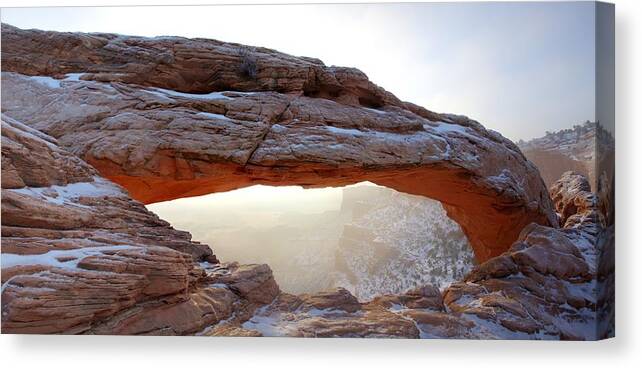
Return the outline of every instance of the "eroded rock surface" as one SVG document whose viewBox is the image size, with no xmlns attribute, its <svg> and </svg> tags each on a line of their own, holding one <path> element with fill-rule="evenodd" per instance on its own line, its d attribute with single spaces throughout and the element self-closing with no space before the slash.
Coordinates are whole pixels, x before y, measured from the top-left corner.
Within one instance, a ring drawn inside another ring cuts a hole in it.
<svg viewBox="0 0 642 368">
<path fill-rule="evenodd" d="M 241 288 L 235 293 L 231 288 L 252 282 L 253 269 L 258 269 L 264 302 L 270 302 L 279 291 L 266 265 L 245 266 L 242 273 L 207 262 L 215 260 L 209 246 L 191 241 L 188 233 L 175 230 L 127 194 L 121 187 L 99 176 L 97 171 L 72 154 L 59 148 L 56 140 L 7 117 L 2 117 L 2 333 L 39 333 L 176 334 L 193 333 L 230 315 L 232 303 L 251 304 L 254 299 Z M 213 277 L 221 278 L 217 287 L 211 286 Z M 273 285 L 272 295 L 264 286 Z"/>
<path fill-rule="evenodd" d="M 435 113 L 400 100 L 371 82 L 357 69 L 325 66 L 318 60 L 287 55 L 268 49 L 248 47 L 211 40 L 170 37 L 143 38 L 108 34 L 79 34 L 24 30 L 2 25 L 3 112 L 58 139 L 60 144 L 98 169 L 103 176 L 127 188 L 132 197 L 146 203 L 229 190 L 256 184 L 318 186 L 339 186 L 366 180 L 401 191 L 441 200 L 449 216 L 459 223 L 468 237 L 480 262 L 504 252 L 530 222 L 553 226 L 558 224 L 546 189 L 536 169 L 512 142 L 467 117 Z M 248 74 L 242 66 L 252 61 L 257 72 Z"/>
</svg>

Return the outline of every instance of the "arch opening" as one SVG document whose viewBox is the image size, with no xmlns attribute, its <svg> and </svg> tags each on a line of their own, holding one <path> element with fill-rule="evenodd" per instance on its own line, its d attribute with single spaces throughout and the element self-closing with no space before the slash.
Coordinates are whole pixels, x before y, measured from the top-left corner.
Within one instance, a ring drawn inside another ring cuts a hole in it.
<svg viewBox="0 0 642 368">
<path fill-rule="evenodd" d="M 317 292 L 336 287 L 343 287 L 349 290 L 359 299 L 365 301 L 384 294 L 398 294 L 425 284 L 444 287 L 461 278 L 471 269 L 475 261 L 472 249 L 460 226 L 448 216 L 440 203 L 424 197 L 406 194 L 367 181 L 347 186 L 305 189 L 299 186 L 271 186 L 257 185 L 231 191 L 150 204 L 148 208 L 177 228 L 189 231 L 194 239 L 210 245 L 220 261 L 237 261 L 241 263 L 267 263 L 272 268 L 276 280 L 283 291 L 295 294 Z"/>
</svg>

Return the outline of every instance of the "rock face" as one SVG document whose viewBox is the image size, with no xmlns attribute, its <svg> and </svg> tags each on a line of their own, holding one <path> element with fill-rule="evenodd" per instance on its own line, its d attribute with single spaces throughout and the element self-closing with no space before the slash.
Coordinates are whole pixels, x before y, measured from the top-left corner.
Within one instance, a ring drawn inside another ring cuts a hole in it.
<svg viewBox="0 0 642 368">
<path fill-rule="evenodd" d="M 99 176 L 96 170 L 75 156 L 59 148 L 57 140 L 7 117 L 2 117 L 2 333 L 37 333 L 178 334 L 193 333 L 232 314 L 232 303 L 251 304 L 253 300 L 270 301 L 277 295 L 278 289 L 267 266 L 244 266 L 243 272 L 206 263 L 202 264 L 217 270 L 202 269 L 194 260 L 216 260 L 208 246 L 191 241 L 188 233 L 175 230 L 128 195 L 121 187 Z M 249 288 L 236 285 L 255 285 L 262 287 L 256 298 Z M 216 280 L 217 287 L 208 286 Z"/>
<path fill-rule="evenodd" d="M 8 238 L 14 235 L 54 238 L 67 232 L 75 238 L 92 238 L 92 233 L 73 232 L 82 228 L 96 233 L 95 237 L 100 238 L 102 234 L 118 235 L 121 239 L 113 244 L 125 244 L 128 237 L 138 243 L 157 244 L 190 254 L 199 261 L 212 255 L 211 249 L 206 245 L 192 242 L 190 233 L 173 230 L 168 224 L 146 209 L 141 203 L 131 199 L 123 189 L 99 176 L 98 172 L 78 158 L 59 148 L 56 140 L 8 117 L 3 117 L 2 124 L 2 218 L 4 248 L 14 247 Z M 49 248 L 54 249 L 65 246 L 46 244 L 35 242 L 27 246 L 34 250 L 28 254 L 40 253 Z M 28 247 L 21 243 L 20 248 Z"/>
<path fill-rule="evenodd" d="M 2 118 L 2 145 L 3 178 L 2 201 L 2 333 L 185 334 L 249 336 L 460 338 L 543 338 L 592 339 L 597 336 L 595 284 L 612 285 L 612 271 L 607 264 L 597 271 L 596 258 L 603 252 L 612 252 L 612 248 L 599 249 L 600 242 L 594 241 L 601 227 L 595 201 L 582 189 L 588 184 L 583 177 L 568 173 L 553 187 L 558 207 L 571 208 L 567 203 L 574 203 L 563 230 L 534 224 L 528 225 L 509 251 L 478 266 L 462 282 L 451 285 L 442 292 L 428 285 L 403 294 L 378 297 L 367 303 L 361 303 L 345 289 L 297 296 L 281 293 L 266 265 L 213 264 L 208 262 L 195 263 L 194 258 L 209 257 L 200 244 L 189 241 L 189 236 L 171 228 L 129 197 L 120 187 L 98 176 L 94 169 L 57 146 L 57 141 L 10 118 Z M 56 174 L 39 176 L 36 183 L 28 174 L 39 168 Z M 127 221 L 127 228 L 118 227 L 119 220 Z M 604 314 L 613 308 L 599 309 Z M 24 155 L 25 149 L 35 154 Z"/>
<path fill-rule="evenodd" d="M 556 226 L 557 222 L 544 185 L 534 167 L 512 142 L 467 117 L 435 113 L 400 100 L 371 82 L 357 69 L 328 67 L 316 59 L 289 56 L 269 49 L 248 47 L 209 40 L 172 37 L 143 38 L 106 34 L 79 34 L 24 30 L 2 25 L 3 112 L 56 138 L 61 145 L 94 166 L 103 176 L 127 188 L 132 197 L 146 203 L 229 190 L 255 184 L 319 186 L 339 186 L 366 180 L 401 191 L 441 200 L 449 216 L 460 224 L 474 248 L 477 260 L 484 261 L 505 251 L 528 223 Z"/>
</svg>

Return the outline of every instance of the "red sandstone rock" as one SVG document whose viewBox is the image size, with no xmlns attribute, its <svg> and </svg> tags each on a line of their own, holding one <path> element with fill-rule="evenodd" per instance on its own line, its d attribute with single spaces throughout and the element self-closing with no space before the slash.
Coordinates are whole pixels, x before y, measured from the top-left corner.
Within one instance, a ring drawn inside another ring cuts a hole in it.
<svg viewBox="0 0 642 368">
<path fill-rule="evenodd" d="M 387 295 L 375 298 L 372 303 L 380 304 L 386 308 L 389 308 L 397 306 L 412 309 L 429 309 L 437 311 L 444 311 L 443 299 L 442 295 L 438 288 L 431 285 L 424 285 L 424 286 L 416 288 L 400 295 Z"/>
<path fill-rule="evenodd" d="M 212 253 L 207 246 L 191 242 L 189 234 L 175 230 L 128 196 L 119 186 L 99 177 L 94 169 L 75 156 L 59 148 L 56 140 L 4 116 L 2 122 L 2 245 L 2 333 L 78 333 L 90 330 L 95 323 L 108 319 L 118 313 L 160 297 L 185 294 L 189 287 L 205 277 L 205 271 L 195 268 L 194 260 Z M 9 169 L 9 183 L 5 182 L 5 172 Z"/>
<path fill-rule="evenodd" d="M 325 292 L 321 292 L 313 294 L 304 294 L 299 296 L 302 300 L 302 304 L 299 308 L 304 310 L 312 308 L 323 309 L 333 309 L 342 310 L 348 312 L 355 312 L 361 309 L 361 306 L 358 300 L 347 290 L 343 288 L 337 288 L 337 289 Z"/>
<path fill-rule="evenodd" d="M 597 277 L 596 260 L 600 251 L 596 235 L 602 224 L 599 217 L 590 215 L 597 211 L 597 204 L 593 199 L 587 179 L 581 176 L 566 174 L 552 186 L 551 192 L 555 194 L 556 208 L 573 208 L 573 216 L 577 216 L 577 222 L 567 220 L 565 229 L 555 229 L 532 224 L 524 229 L 518 240 L 504 255 L 490 260 L 476 267 L 466 278 L 467 283 L 456 283 L 444 290 L 444 301 L 449 310 L 462 316 L 473 315 L 485 322 L 477 324 L 481 336 L 504 336 L 570 339 L 593 339 L 597 338 L 595 281 Z"/>
<path fill-rule="evenodd" d="M 115 185 L 99 178 L 91 168 L 56 146 L 56 141 L 39 135 L 9 118 L 3 124 L 4 146 L 3 161 L 11 164 L 17 173 L 23 170 L 17 147 L 28 145 L 38 150 L 39 165 L 64 170 L 64 163 L 71 162 L 86 173 L 78 182 L 59 186 L 3 188 L 3 332 L 173 335 L 188 334 L 250 336 L 271 335 L 300 336 L 464 338 L 550 338 L 571 339 L 594 338 L 585 328 L 595 321 L 596 301 L 592 283 L 597 274 L 594 259 L 601 251 L 594 248 L 599 217 L 587 215 L 599 210 L 590 195 L 576 191 L 573 200 L 579 212 L 574 213 L 563 230 L 534 225 L 528 226 L 505 254 L 481 264 L 461 283 L 456 283 L 447 288 L 442 296 L 436 288 L 427 285 L 400 295 L 383 296 L 361 304 L 345 289 L 298 296 L 281 294 L 267 265 L 209 264 L 198 267 L 192 261 L 193 257 L 169 248 L 178 244 L 190 250 L 183 233 L 175 231 L 146 211 Z M 556 187 L 573 188 L 567 181 L 577 181 L 573 176 L 565 176 Z M 75 195 L 67 189 L 80 183 L 84 195 Z M 24 211 L 50 214 L 31 219 Z M 126 218 L 130 227 L 124 227 L 118 219 Z M 61 180 L 52 175 L 45 184 Z M 571 198 L 563 193 L 558 200 Z"/>
<path fill-rule="evenodd" d="M 435 113 L 403 101 L 369 81 L 365 75 L 356 69 L 323 66 L 318 60 L 294 57 L 263 48 L 250 49 L 217 41 L 177 38 L 146 38 L 98 34 L 78 34 L 21 30 L 3 25 L 3 106 L 5 113 L 57 138 L 59 143 L 97 168 L 103 176 L 124 186 L 134 198 L 147 203 L 230 190 L 256 184 L 315 187 L 338 186 L 366 180 L 404 192 L 441 200 L 449 216 L 459 223 L 472 244 L 478 260 L 484 261 L 505 251 L 529 222 L 557 226 L 553 208 L 538 172 L 513 143 L 466 117 Z M 257 61 L 257 75 L 250 79 L 240 68 L 245 54 Z M 84 73 L 79 77 L 65 77 L 69 73 Z"/>
<path fill-rule="evenodd" d="M 84 333 L 91 334 L 108 334 L 131 335 L 137 334 L 160 335 L 177 335 L 194 334 L 202 330 L 206 326 L 215 324 L 231 316 L 233 312 L 233 304 L 239 300 L 230 290 L 223 288 L 217 288 L 205 287 L 191 292 L 181 299 L 177 300 L 171 300 L 161 299 L 139 304 L 118 314 L 106 321 L 98 324 Z"/>
<path fill-rule="evenodd" d="M 579 177 L 566 175 L 550 189 L 563 220 L 563 230 L 529 223 L 556 225 L 551 203 L 536 170 L 509 141 L 464 117 L 437 114 L 401 101 L 373 84 L 358 70 L 326 67 L 316 60 L 292 57 L 265 49 L 250 51 L 259 64 L 255 80 L 237 70 L 243 58 L 238 46 L 208 40 L 160 39 L 23 31 L 3 25 L 3 69 L 3 110 L 11 116 L 23 119 L 36 131 L 7 116 L 2 123 L 2 333 L 185 334 L 253 336 L 264 335 L 367 337 L 531 338 L 576 339 L 596 337 L 595 314 L 608 312 L 608 290 L 613 286 L 612 263 L 605 262 L 596 270 L 596 257 L 612 258 L 613 248 L 600 230 L 604 223 L 599 207 Z M 431 285 L 361 304 L 346 289 L 298 296 L 280 293 L 268 265 L 219 264 L 207 246 L 190 241 L 190 235 L 173 229 L 78 157 L 95 165 L 102 174 L 124 185 L 136 198 L 148 202 L 235 188 L 255 183 L 324 186 L 370 180 L 403 191 L 441 199 L 450 216 L 461 223 L 482 262 L 463 282 L 450 285 L 442 295 Z M 150 87 L 196 92 L 230 89 L 254 93 L 227 92 L 211 98 L 182 95 Z M 47 75 L 59 78 L 70 72 L 85 72 L 79 81 L 30 78 L 24 75 Z M 604 294 L 596 301 L 595 280 Z M 194 258 L 210 263 L 194 264 Z"/>
<path fill-rule="evenodd" d="M 211 277 L 211 282 L 227 284 L 229 288 L 240 296 L 249 301 L 263 304 L 270 303 L 280 292 L 279 288 L 274 279 L 271 270 L 268 265 L 262 264 L 258 265 L 254 264 L 250 265 L 239 265 L 235 263 L 224 265 L 230 271 L 224 274 Z"/>
</svg>

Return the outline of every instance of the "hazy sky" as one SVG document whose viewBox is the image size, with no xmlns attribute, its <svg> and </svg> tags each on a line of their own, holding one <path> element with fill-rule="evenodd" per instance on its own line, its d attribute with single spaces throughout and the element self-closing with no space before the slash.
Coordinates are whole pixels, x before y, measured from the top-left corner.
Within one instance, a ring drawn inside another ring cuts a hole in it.
<svg viewBox="0 0 642 368">
<path fill-rule="evenodd" d="M 259 185 L 226 192 L 215 193 L 207 195 L 151 204 L 146 207 L 166 219 L 182 218 L 185 212 L 195 212 L 201 209 L 215 207 L 219 210 L 233 209 L 237 210 L 242 209 L 249 212 L 278 211 L 283 212 L 295 210 L 304 213 L 320 213 L 331 210 L 339 210 L 342 198 L 342 188 L 334 188 L 304 189 L 299 186 L 287 186 L 275 187 Z M 180 206 L 175 205 L 180 201 Z"/>
<path fill-rule="evenodd" d="M 333 187 L 305 189 L 299 186 L 285 186 L 275 187 L 260 185 L 256 185 L 227 192 L 216 193 L 195 197 L 178 199 L 173 201 L 162 202 L 148 205 L 149 209 L 166 219 L 179 218 L 186 212 L 195 212 L 201 209 L 216 206 L 219 210 L 232 209 L 237 210 L 242 209 L 249 212 L 260 212 L 271 211 L 282 212 L 293 211 L 301 213 L 321 213 L 327 211 L 336 210 L 340 208 L 343 196 L 343 187 Z M 366 186 L 377 186 L 370 182 L 362 182 L 345 187 Z M 180 202 L 180 206 L 175 205 Z"/>
<path fill-rule="evenodd" d="M 176 7 L 131 7 L 2 9 L 2 21 L 19 27 L 66 31 L 107 32 L 147 36 L 170 35 L 210 38 L 272 48 L 295 55 L 317 57 L 329 65 L 353 66 L 362 70 L 375 82 L 405 100 L 413 102 L 435 111 L 464 114 L 514 140 L 542 136 L 546 130 L 558 130 L 594 117 L 594 4 L 590 2 L 563 3 L 444 3 L 410 4 L 299 5 Z"/>
</svg>

